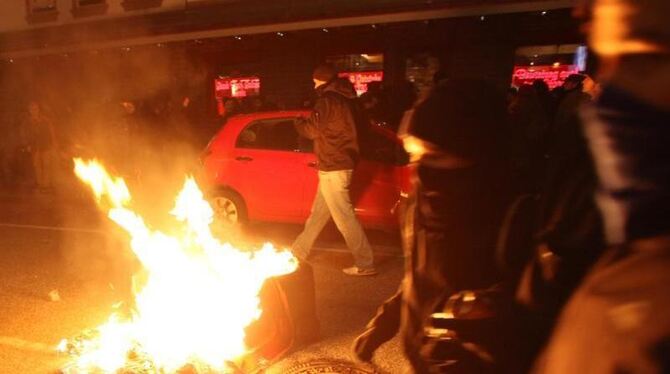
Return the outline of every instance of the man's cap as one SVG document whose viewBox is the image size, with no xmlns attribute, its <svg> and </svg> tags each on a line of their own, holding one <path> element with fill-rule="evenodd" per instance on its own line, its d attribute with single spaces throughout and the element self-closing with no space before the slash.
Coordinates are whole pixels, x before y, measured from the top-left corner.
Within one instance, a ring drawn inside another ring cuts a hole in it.
<svg viewBox="0 0 670 374">
<path fill-rule="evenodd" d="M 332 65 L 328 64 L 322 64 L 317 66 L 314 71 L 312 77 L 317 80 L 328 82 L 334 79 L 337 75 L 337 71 Z"/>
</svg>

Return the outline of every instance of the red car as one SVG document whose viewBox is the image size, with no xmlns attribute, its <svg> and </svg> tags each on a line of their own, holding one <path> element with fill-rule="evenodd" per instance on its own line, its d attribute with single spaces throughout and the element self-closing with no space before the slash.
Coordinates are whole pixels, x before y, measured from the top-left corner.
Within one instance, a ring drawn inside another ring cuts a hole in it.
<svg viewBox="0 0 670 374">
<path fill-rule="evenodd" d="M 299 136 L 293 125 L 297 117 L 310 115 L 305 111 L 280 111 L 242 115 L 231 118 L 212 139 L 201 156 L 204 169 L 204 183 L 212 195 L 212 201 L 217 217 L 230 222 L 261 221 L 304 223 L 309 214 L 318 183 L 316 157 L 312 150 L 312 141 Z M 410 174 L 407 157 L 396 134 L 380 126 L 370 126 L 366 134 L 360 134 L 361 159 L 352 177 L 351 195 L 356 213 L 364 226 L 378 228 L 395 228 L 398 224 L 396 213 L 400 200 L 408 192 Z"/>
</svg>

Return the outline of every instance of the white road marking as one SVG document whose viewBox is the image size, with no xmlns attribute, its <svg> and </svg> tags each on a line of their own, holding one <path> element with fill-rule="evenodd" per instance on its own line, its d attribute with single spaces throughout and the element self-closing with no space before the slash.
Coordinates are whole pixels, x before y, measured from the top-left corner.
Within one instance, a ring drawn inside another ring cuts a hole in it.
<svg viewBox="0 0 670 374">
<path fill-rule="evenodd" d="M 105 235 L 110 234 L 107 231 L 98 229 L 91 229 L 71 227 L 50 226 L 42 225 L 16 224 L 12 223 L 0 222 L 0 227 L 41 230 L 56 231 L 74 232 L 91 233 Z M 390 246 L 373 246 L 374 252 L 379 254 L 386 255 L 393 257 L 403 257 L 402 253 L 399 253 L 398 248 Z M 350 251 L 346 248 L 314 246 L 313 250 L 317 251 L 339 253 L 349 253 Z"/>
<path fill-rule="evenodd" d="M 34 342 L 29 341 L 14 337 L 0 336 L 0 346 L 6 346 L 22 350 L 34 351 L 38 352 L 51 353 L 57 353 L 56 346 L 49 345 L 44 343 Z"/>
<path fill-rule="evenodd" d="M 97 229 L 91 229 L 71 227 L 51 226 L 39 225 L 19 224 L 0 222 L 0 227 L 6 227 L 23 229 L 46 230 L 55 231 L 78 232 L 90 233 L 103 234 L 107 234 L 107 232 L 103 230 Z"/>
</svg>

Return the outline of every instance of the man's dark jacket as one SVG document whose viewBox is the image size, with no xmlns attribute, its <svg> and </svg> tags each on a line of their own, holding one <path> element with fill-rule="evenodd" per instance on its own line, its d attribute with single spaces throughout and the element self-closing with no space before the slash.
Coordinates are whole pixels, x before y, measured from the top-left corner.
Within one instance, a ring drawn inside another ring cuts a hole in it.
<svg viewBox="0 0 670 374">
<path fill-rule="evenodd" d="M 356 114 L 355 103 L 356 93 L 351 83 L 345 79 L 335 79 L 317 88 L 318 97 L 310 117 L 297 121 L 296 128 L 301 135 L 314 141 L 314 146 L 319 165 L 319 170 L 325 171 L 346 170 L 353 169 L 358 159 L 359 152 L 356 129 Z"/>
</svg>

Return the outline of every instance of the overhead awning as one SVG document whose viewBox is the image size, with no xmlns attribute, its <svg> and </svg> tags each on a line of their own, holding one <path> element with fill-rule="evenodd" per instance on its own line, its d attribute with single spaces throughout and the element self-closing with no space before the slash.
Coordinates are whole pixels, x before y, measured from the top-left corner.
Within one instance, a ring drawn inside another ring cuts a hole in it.
<svg viewBox="0 0 670 374">
<path fill-rule="evenodd" d="M 528 0 L 524 1 L 500 0 L 488 3 L 466 1 L 450 2 L 442 1 L 438 7 L 425 5 L 428 1 L 419 9 L 390 12 L 300 19 L 300 13 L 296 12 L 293 20 L 278 22 L 219 24 L 211 25 L 198 23 L 198 17 L 190 13 L 186 15 L 168 14 L 145 16 L 141 22 L 146 26 L 140 27 L 137 19 L 113 20 L 105 20 L 83 24 L 60 26 L 18 32 L 11 35 L 0 35 L 0 59 L 10 59 L 34 56 L 69 53 L 83 50 L 128 47 L 153 44 L 243 35 L 247 35 L 372 24 L 383 24 L 474 16 L 541 11 L 570 8 L 575 4 L 577 0 Z M 63 37 L 55 43 L 46 43 L 41 40 L 53 40 L 42 36 L 47 34 L 60 32 L 72 34 L 71 38 Z M 107 33 L 96 38 L 96 32 L 89 32 L 98 28 L 120 30 L 116 33 Z M 184 25 L 184 20 L 187 16 L 194 20 Z M 206 6 L 197 11 L 207 12 Z M 128 23 L 128 27 L 124 30 L 124 22 Z M 126 30 L 136 30 L 134 33 Z"/>
</svg>

